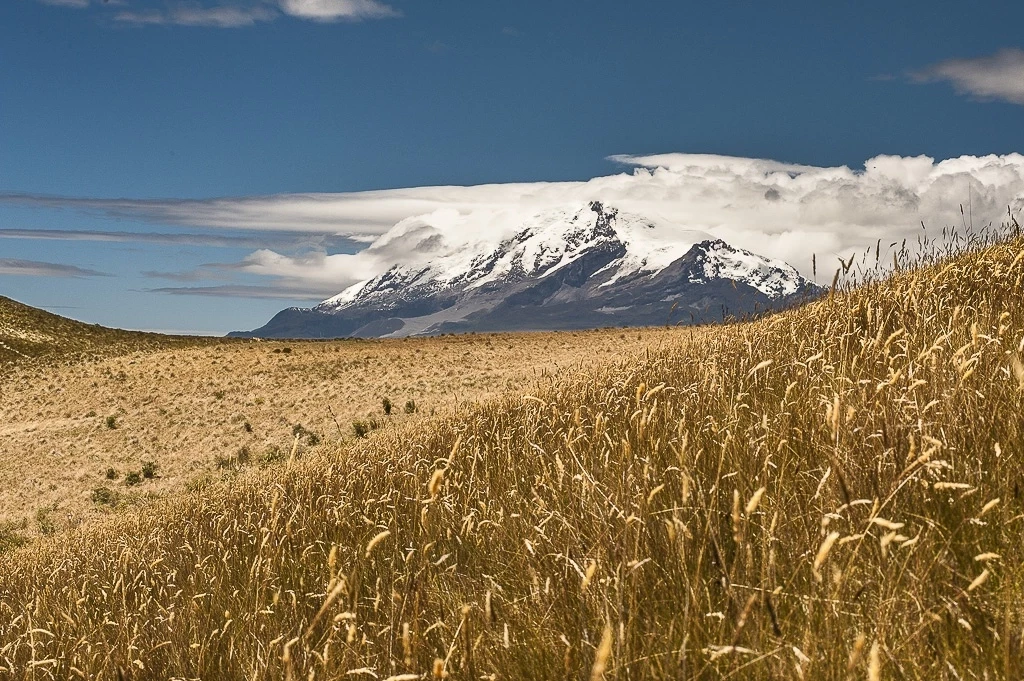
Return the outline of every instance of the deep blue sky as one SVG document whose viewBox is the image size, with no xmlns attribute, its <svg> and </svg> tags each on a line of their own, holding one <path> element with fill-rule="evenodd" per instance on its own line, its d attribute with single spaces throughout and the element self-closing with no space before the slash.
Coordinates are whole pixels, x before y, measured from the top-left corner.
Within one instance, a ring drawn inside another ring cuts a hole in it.
<svg viewBox="0 0 1024 681">
<path fill-rule="evenodd" d="M 858 167 L 875 154 L 952 156 L 1012 152 L 1024 146 L 1024 107 L 1007 101 L 980 102 L 945 83 L 915 83 L 907 74 L 946 60 L 976 58 L 1023 45 L 1024 7 L 1021 3 L 905 2 L 549 2 L 389 2 L 400 16 L 324 23 L 287 15 L 268 0 L 231 3 L 205 0 L 194 7 L 263 7 L 272 19 L 234 28 L 132 24 L 115 19 L 122 11 L 175 10 L 175 2 L 133 0 L 120 6 L 95 0 L 86 8 L 48 5 L 38 0 L 3 0 L 0 4 L 0 192 L 107 198 L 195 198 L 305 192 L 335 192 L 423 185 L 583 179 L 619 171 L 606 156 L 680 151 L 776 159 L 814 165 Z M 212 331 L 259 325 L 276 309 L 295 301 L 185 297 L 143 292 L 160 284 L 142 271 L 185 271 L 201 263 L 235 261 L 253 249 L 0 238 L 0 258 L 66 263 L 115 276 L 71 278 L 0 275 L 0 293 L 52 308 L 67 305 L 70 316 L 121 326 Z M 0 229 L 72 229 L 148 231 L 195 231 L 0 201 Z M 117 300 L 118 313 L 96 302 Z"/>
</svg>

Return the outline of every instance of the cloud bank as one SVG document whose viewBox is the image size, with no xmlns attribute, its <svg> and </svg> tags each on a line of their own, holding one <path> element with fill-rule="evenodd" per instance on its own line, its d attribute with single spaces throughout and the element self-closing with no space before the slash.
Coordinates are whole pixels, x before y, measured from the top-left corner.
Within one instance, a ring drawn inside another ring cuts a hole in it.
<svg viewBox="0 0 1024 681">
<path fill-rule="evenodd" d="M 1004 49 L 991 56 L 965 59 L 953 59 L 941 62 L 925 69 L 911 74 L 912 79 L 918 82 L 949 82 L 961 94 L 966 94 L 985 100 L 1000 100 L 1024 106 L 1024 49 Z"/>
<path fill-rule="evenodd" d="M 788 261 L 810 276 L 812 255 L 816 255 L 819 282 L 829 283 L 838 259 L 882 241 L 884 246 L 906 238 L 915 242 L 923 221 L 934 238 L 947 226 L 961 226 L 960 204 L 977 228 L 1004 219 L 1008 208 L 1016 214 L 1024 207 L 1024 155 L 965 156 L 941 161 L 926 157 L 877 156 L 865 162 L 863 168 L 810 166 L 759 159 L 687 154 L 612 157 L 631 170 L 582 182 L 532 183 L 426 187 L 340 194 L 306 194 L 197 200 L 131 200 L 77 199 L 19 194 L 0 195 L 0 202 L 45 206 L 181 226 L 330 234 L 369 242 L 369 246 L 355 255 L 332 252 L 329 247 L 312 247 L 295 256 L 264 247 L 234 265 L 238 273 L 271 277 L 292 288 L 336 293 L 395 264 L 414 264 L 479 241 L 495 243 L 512 235 L 525 219 L 549 209 L 574 207 L 595 200 L 686 230 L 705 231 L 741 248 Z"/>
</svg>

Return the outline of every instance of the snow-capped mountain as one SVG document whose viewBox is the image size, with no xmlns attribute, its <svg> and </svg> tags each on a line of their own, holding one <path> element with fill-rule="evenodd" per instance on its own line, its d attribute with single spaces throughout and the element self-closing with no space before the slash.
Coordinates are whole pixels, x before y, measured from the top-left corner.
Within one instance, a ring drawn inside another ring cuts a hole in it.
<svg viewBox="0 0 1024 681">
<path fill-rule="evenodd" d="M 699 323 L 786 307 L 818 295 L 821 290 L 787 264 L 735 248 L 702 232 L 683 231 L 594 202 L 578 209 L 554 211 L 531 218 L 511 237 L 496 245 L 481 243 L 435 257 L 420 265 L 397 265 L 376 277 L 355 285 L 312 309 L 292 308 L 282 311 L 260 330 L 232 335 L 267 337 L 367 337 L 402 336 L 464 331 L 571 329 L 608 326 Z"/>
</svg>

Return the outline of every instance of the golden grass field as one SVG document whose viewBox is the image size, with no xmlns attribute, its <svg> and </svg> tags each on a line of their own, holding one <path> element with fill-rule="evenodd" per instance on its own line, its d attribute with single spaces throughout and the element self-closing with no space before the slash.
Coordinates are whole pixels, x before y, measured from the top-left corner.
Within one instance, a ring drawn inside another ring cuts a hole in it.
<svg viewBox="0 0 1024 681">
<path fill-rule="evenodd" d="M 514 384 L 506 394 L 354 443 L 315 447 L 283 463 L 246 471 L 38 541 L 0 557 L 0 673 L 16 679 L 592 679 L 1023 679 L 1024 585 L 1024 463 L 1024 241 L 1017 237 L 838 293 L 808 306 L 748 323 L 674 331 L 648 353 L 615 346 L 601 363 L 602 335 L 586 335 L 564 355 L 594 362 L 540 385 Z M 282 428 L 325 398 L 310 396 L 308 408 L 282 414 Z M 485 337 L 422 343 L 484 343 Z"/>
<path fill-rule="evenodd" d="M 299 441 L 302 450 L 354 439 L 353 421 L 362 420 L 390 428 L 509 391 L 522 390 L 568 367 L 587 365 L 664 342 L 670 332 L 658 330 L 603 331 L 556 334 L 502 334 L 388 341 L 264 342 L 220 339 L 183 339 L 99 330 L 118 337 L 120 345 L 104 346 L 102 336 L 91 354 L 42 355 L 9 364 L 0 387 L 0 520 L 28 536 L 76 524 L 120 506 L 135 504 L 236 471 L 241 450 L 253 466 L 290 455 L 296 425 L 307 431 Z M 145 463 L 156 464 L 155 476 L 126 487 L 126 475 L 141 472 Z M 95 490 L 109 489 L 110 502 L 95 503 Z M 385 418 L 381 401 L 386 397 L 394 403 L 391 417 Z M 34 329 L 37 318 L 20 318 L 20 328 Z M 94 328 L 71 325 L 70 333 L 89 334 Z M 408 401 L 414 401 L 416 412 L 406 414 Z"/>
</svg>

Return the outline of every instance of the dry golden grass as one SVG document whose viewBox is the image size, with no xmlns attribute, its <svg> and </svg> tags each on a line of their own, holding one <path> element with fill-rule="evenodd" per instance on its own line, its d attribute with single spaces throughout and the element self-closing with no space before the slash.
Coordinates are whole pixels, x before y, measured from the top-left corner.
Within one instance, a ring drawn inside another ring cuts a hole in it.
<svg viewBox="0 0 1024 681">
<path fill-rule="evenodd" d="M 546 334 L 477 335 L 391 341 L 261 342 L 196 339 L 192 346 L 174 347 L 181 339 L 166 338 L 172 349 L 134 350 L 107 348 L 108 357 L 49 355 L 9 366 L 0 386 L 0 522 L 13 523 L 24 536 L 72 525 L 110 511 L 110 504 L 92 501 L 96 488 L 108 488 L 122 507 L 236 471 L 238 455 L 245 447 L 251 465 L 289 456 L 296 425 L 308 430 L 299 443 L 303 451 L 310 447 L 310 434 L 324 444 L 354 439 L 353 421 L 360 419 L 390 427 L 439 413 L 448 414 L 463 404 L 499 395 L 506 390 L 521 390 L 574 365 L 586 365 L 663 342 L 672 334 L 664 329 Z M 144 463 L 155 462 L 158 476 L 127 488 L 124 481 L 130 472 L 140 472 Z M 393 402 L 392 416 L 386 419 L 381 406 L 384 396 Z M 407 401 L 414 400 L 418 412 L 411 416 L 404 414 Z M 112 468 L 118 477 L 109 481 L 105 473 Z"/>
<path fill-rule="evenodd" d="M 45 540 L 0 560 L 0 665 L 11 678 L 550 679 L 1020 679 L 1024 674 L 1021 649 L 1024 549 L 1021 544 L 1024 404 L 1024 241 L 1017 238 L 754 323 L 678 332 L 673 346 L 518 396 L 510 395 L 418 427 L 394 429 L 355 447 L 318 450 L 274 468 L 249 473 L 101 524 Z"/>
</svg>

